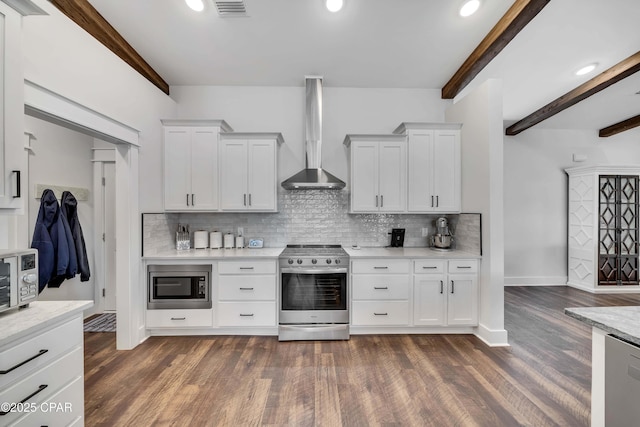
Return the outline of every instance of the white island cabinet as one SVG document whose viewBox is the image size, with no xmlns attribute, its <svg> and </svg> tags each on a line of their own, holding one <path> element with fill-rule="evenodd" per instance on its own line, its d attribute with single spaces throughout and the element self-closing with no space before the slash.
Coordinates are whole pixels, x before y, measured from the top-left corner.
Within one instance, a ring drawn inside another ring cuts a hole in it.
<svg viewBox="0 0 640 427">
<path fill-rule="evenodd" d="M 24 97 L 23 93 L 24 81 L 22 68 L 23 54 L 21 50 L 22 38 L 21 15 L 4 3 L 0 2 L 0 99 L 2 103 L 0 109 L 0 165 L 0 210 L 4 213 L 19 213 L 24 206 L 27 179 L 25 175 L 26 171 L 27 155 L 25 151 L 24 120 Z"/>
<path fill-rule="evenodd" d="M 84 372 L 83 327 L 83 311 L 94 304 L 90 301 L 35 301 L 27 308 L 0 314 L 0 322 L 3 326 L 0 332 L 0 401 L 5 405 L 0 410 L 0 425 L 57 425 L 84 425 Z"/>
<path fill-rule="evenodd" d="M 219 207 L 218 148 L 218 140 L 220 131 L 231 131 L 229 125 L 222 120 L 163 120 L 164 134 L 164 205 L 165 211 L 217 211 Z"/>
<path fill-rule="evenodd" d="M 223 211 L 238 211 L 273 212 L 277 211 L 277 147 L 284 142 L 281 133 L 221 133 L 220 164 L 221 202 L 220 206 Z"/>
</svg>

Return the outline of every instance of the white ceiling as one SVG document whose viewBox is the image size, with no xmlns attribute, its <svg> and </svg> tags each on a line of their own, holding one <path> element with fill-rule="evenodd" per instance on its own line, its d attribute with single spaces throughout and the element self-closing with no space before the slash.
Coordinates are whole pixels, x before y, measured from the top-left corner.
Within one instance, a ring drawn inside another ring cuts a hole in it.
<svg viewBox="0 0 640 427">
<path fill-rule="evenodd" d="M 483 0 L 481 9 L 470 18 L 463 19 L 456 14 L 463 0 L 346 0 L 344 10 L 334 15 L 325 9 L 322 0 L 245 0 L 248 17 L 219 18 L 211 0 L 205 0 L 207 8 L 201 13 L 192 12 L 182 0 L 88 0 L 170 85 L 221 85 L 302 86 L 306 74 L 324 75 L 324 85 L 332 87 L 421 88 L 441 89 L 466 58 L 511 5 L 514 0 Z M 504 117 L 507 124 L 520 119 L 620 61 L 640 50 L 640 0 L 557 0 L 550 2 L 542 11 L 476 78 L 462 94 L 489 78 L 503 79 Z M 600 129 L 640 113 L 640 75 L 635 75 L 535 126 L 541 128 Z M 599 68 L 591 75 L 576 77 L 574 71 L 590 62 L 599 62 Z"/>
</svg>

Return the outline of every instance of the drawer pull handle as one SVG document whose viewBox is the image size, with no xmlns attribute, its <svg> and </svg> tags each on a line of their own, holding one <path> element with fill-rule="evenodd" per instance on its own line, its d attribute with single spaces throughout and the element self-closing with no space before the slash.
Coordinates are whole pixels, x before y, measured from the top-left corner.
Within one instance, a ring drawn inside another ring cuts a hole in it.
<svg viewBox="0 0 640 427">
<path fill-rule="evenodd" d="M 43 384 L 38 387 L 38 389 L 20 401 L 21 404 L 26 402 L 33 397 L 48 387 L 48 385 L 47 384 Z M 6 415 L 11 412 L 9 411 L 0 411 L 0 416 L 2 416 Z"/>
<path fill-rule="evenodd" d="M 243 270 L 252 270 L 255 268 L 253 267 L 241 267 L 238 269 Z"/>
<path fill-rule="evenodd" d="M 255 289 L 252 287 L 241 287 L 239 288 L 242 292 L 242 290 L 248 291 L 252 291 Z"/>
<path fill-rule="evenodd" d="M 389 314 L 385 312 L 386 313 L 378 313 L 374 312 L 374 315 L 377 316 L 386 316 Z"/>
<path fill-rule="evenodd" d="M 381 287 L 375 287 L 374 285 L 374 289 L 377 290 L 388 290 L 388 287 L 387 286 Z"/>
<path fill-rule="evenodd" d="M 421 268 L 426 269 L 436 269 L 439 267 L 435 266 L 424 266 Z"/>
<path fill-rule="evenodd" d="M 248 314 L 240 313 L 240 317 L 252 317 L 255 315 L 252 313 Z"/>
<path fill-rule="evenodd" d="M 388 269 L 388 266 L 374 266 L 374 269 Z"/>
<path fill-rule="evenodd" d="M 186 320 L 186 317 L 171 317 L 171 320 Z"/>
<path fill-rule="evenodd" d="M 455 268 L 462 269 L 469 269 L 472 267 L 470 266 L 458 266 Z"/>
<path fill-rule="evenodd" d="M 48 349 L 41 349 L 37 354 L 21 362 L 6 370 L 0 370 L 0 375 L 2 374 L 6 374 L 16 369 L 33 360 L 39 357 L 48 352 Z"/>
</svg>

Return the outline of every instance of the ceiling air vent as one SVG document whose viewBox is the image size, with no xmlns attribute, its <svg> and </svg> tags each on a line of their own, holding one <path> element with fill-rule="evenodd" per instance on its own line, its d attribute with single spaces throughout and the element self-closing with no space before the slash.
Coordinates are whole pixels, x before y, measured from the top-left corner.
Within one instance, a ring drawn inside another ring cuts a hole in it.
<svg viewBox="0 0 640 427">
<path fill-rule="evenodd" d="M 247 16 L 244 0 L 227 0 L 225 1 L 214 1 L 219 16 L 224 17 L 236 17 Z"/>
</svg>

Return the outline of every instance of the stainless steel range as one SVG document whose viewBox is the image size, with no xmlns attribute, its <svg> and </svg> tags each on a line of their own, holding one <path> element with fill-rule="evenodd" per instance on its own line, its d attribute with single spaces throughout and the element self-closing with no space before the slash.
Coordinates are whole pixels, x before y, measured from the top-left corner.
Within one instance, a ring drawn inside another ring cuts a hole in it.
<svg viewBox="0 0 640 427">
<path fill-rule="evenodd" d="M 280 273 L 279 316 L 279 341 L 298 340 L 342 340 L 349 339 L 349 314 L 348 291 L 349 276 L 348 272 L 349 256 L 340 245 L 288 245 L 279 258 Z"/>
</svg>

